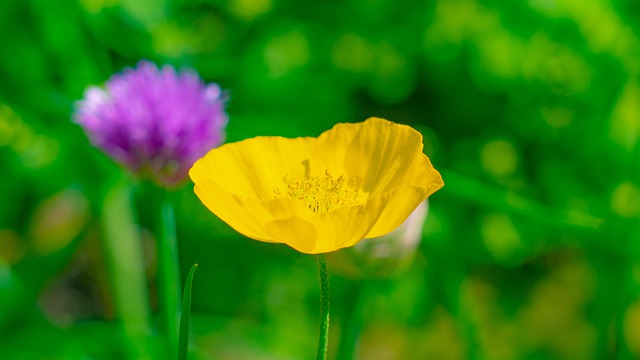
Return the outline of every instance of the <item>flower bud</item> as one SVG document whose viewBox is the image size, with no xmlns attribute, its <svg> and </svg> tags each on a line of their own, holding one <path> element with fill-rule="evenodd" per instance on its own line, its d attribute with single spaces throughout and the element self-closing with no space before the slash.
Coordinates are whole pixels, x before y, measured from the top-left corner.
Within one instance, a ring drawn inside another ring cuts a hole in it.
<svg viewBox="0 0 640 360">
<path fill-rule="evenodd" d="M 409 217 L 397 228 L 387 235 L 366 239 L 352 247 L 327 254 L 327 259 L 332 270 L 346 277 L 357 279 L 388 277 L 402 271 L 411 265 L 417 248 L 422 237 L 422 231 L 424 222 L 428 213 L 428 199 L 419 205 Z"/>
</svg>

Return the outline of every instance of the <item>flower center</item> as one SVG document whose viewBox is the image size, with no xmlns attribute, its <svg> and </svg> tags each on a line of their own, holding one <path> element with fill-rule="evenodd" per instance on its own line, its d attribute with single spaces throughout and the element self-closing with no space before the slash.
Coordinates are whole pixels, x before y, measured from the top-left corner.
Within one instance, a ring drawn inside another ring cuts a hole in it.
<svg viewBox="0 0 640 360">
<path fill-rule="evenodd" d="M 283 192 L 278 186 L 274 191 L 276 198 L 283 197 L 288 197 L 302 201 L 313 212 L 322 214 L 336 208 L 353 205 L 357 202 L 359 196 L 359 192 L 353 184 L 355 181 L 350 182 L 342 175 L 334 179 L 326 170 L 325 174 L 320 176 L 306 176 L 301 179 L 291 178 L 287 175 L 283 178 L 284 188 Z"/>
</svg>

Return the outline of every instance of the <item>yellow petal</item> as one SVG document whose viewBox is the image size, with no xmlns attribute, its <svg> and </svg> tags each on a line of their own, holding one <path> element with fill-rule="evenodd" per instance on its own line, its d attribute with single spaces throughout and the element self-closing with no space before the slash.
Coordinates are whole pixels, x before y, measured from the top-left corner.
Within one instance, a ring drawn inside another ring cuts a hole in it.
<svg viewBox="0 0 640 360">
<path fill-rule="evenodd" d="M 393 192 L 388 193 L 383 196 L 386 205 L 384 210 L 371 230 L 365 237 L 370 238 L 382 236 L 387 234 L 394 230 L 405 221 L 408 217 L 415 209 L 427 196 L 425 189 L 413 186 L 405 186 Z"/>
<path fill-rule="evenodd" d="M 303 253 L 314 254 L 330 252 L 355 245 L 367 235 L 383 211 L 384 203 L 380 197 L 361 205 L 342 208 L 330 212 L 309 217 L 296 216 L 286 219 L 272 221 L 266 225 L 265 229 L 270 236 L 278 239 L 282 242 Z"/>
<path fill-rule="evenodd" d="M 265 242 L 282 242 L 275 238 L 270 236 L 265 230 L 264 225 L 274 219 L 287 218 L 305 210 L 302 205 L 291 199 L 282 198 L 265 201 L 239 196 L 225 191 L 209 180 L 204 180 L 195 185 L 195 191 L 196 194 L 204 205 L 226 223 L 240 233 L 248 237 Z"/>
<path fill-rule="evenodd" d="M 273 220 L 265 224 L 265 228 L 271 237 L 276 238 L 282 243 L 286 244 L 298 251 L 305 253 L 315 253 L 314 250 L 317 242 L 318 236 L 316 229 L 313 223 L 301 218 L 298 216 L 294 216 L 286 219 Z"/>
<path fill-rule="evenodd" d="M 270 199 L 274 197 L 274 185 L 280 183 L 285 175 L 301 177 L 305 174 L 309 162 L 308 147 L 317 140 L 313 138 L 301 138 L 291 139 L 280 137 L 257 137 L 225 145 L 212 150 L 196 162 L 190 171 L 190 177 L 196 184 L 204 180 L 209 180 L 225 191 L 234 194 L 249 198 Z"/>
<path fill-rule="evenodd" d="M 413 167 L 419 157 L 424 157 L 422 150 L 422 138 L 421 134 L 409 126 L 397 124 L 380 118 L 371 118 L 362 123 L 352 124 L 339 124 L 319 137 L 317 145 L 312 152 L 312 156 L 324 158 L 330 167 L 344 171 L 359 184 L 364 192 L 371 193 L 381 193 L 405 184 L 404 180 Z"/>
<path fill-rule="evenodd" d="M 445 185 L 439 172 L 434 169 L 430 161 L 421 151 L 411 166 L 404 179 L 404 184 L 394 190 L 392 185 L 385 189 L 385 196 L 388 200 L 385 210 L 372 230 L 367 236 L 367 238 L 382 236 L 387 234 L 399 226 L 413 211 L 419 204 L 436 191 Z"/>
<path fill-rule="evenodd" d="M 204 205 L 212 212 L 238 232 L 246 236 L 261 241 L 276 242 L 267 235 L 260 220 L 260 216 L 247 216 L 247 199 L 238 196 L 222 190 L 210 181 L 204 181 L 196 184 L 194 191 Z"/>
</svg>

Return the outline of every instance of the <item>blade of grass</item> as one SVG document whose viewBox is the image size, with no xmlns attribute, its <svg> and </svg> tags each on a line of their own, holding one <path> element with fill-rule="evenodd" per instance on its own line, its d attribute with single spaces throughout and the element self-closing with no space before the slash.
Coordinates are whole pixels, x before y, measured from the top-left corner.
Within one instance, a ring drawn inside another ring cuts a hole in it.
<svg viewBox="0 0 640 360">
<path fill-rule="evenodd" d="M 475 179 L 444 169 L 440 169 L 447 186 L 447 191 L 468 201 L 474 202 L 488 207 L 520 215 L 541 223 L 574 230 L 599 231 L 604 223 L 604 219 L 587 214 L 557 208 L 528 198 L 506 189 L 489 185 Z"/>
<path fill-rule="evenodd" d="M 178 360 L 186 360 L 188 356 L 189 333 L 189 329 L 191 305 L 191 294 L 193 277 L 198 264 L 196 263 L 191 268 L 187 277 L 184 289 L 182 304 L 182 309 L 180 323 L 179 333 Z"/>
</svg>

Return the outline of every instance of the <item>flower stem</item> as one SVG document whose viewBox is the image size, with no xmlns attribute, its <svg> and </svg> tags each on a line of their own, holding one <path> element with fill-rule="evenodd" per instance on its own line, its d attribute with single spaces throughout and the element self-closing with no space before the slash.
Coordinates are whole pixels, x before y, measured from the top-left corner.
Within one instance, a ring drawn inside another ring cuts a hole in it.
<svg viewBox="0 0 640 360">
<path fill-rule="evenodd" d="M 318 347 L 317 356 L 317 360 L 325 360 L 327 354 L 328 340 L 330 312 L 329 282 L 326 261 L 324 254 L 320 254 L 317 256 L 317 260 L 319 271 L 321 292 L 320 301 L 320 326 Z"/>
<path fill-rule="evenodd" d="M 177 355 L 178 350 L 178 346 L 180 283 L 180 276 L 178 264 L 178 256 L 177 241 L 174 210 L 171 202 L 169 198 L 169 194 L 165 192 L 162 197 L 160 209 L 160 225 L 158 241 L 159 271 L 158 286 L 159 304 L 161 316 L 161 323 L 164 328 L 164 332 L 167 337 L 167 342 L 169 349 L 172 358 Z"/>
<path fill-rule="evenodd" d="M 147 285 L 144 264 L 144 260 L 141 240 L 135 219 L 132 200 L 132 187 L 126 180 L 119 180 L 106 193 L 102 208 L 102 215 L 103 247 L 108 268 L 116 315 L 122 324 L 126 341 L 128 357 L 138 359 L 153 359 L 150 346 L 150 339 L 151 333 L 149 324 L 150 314 L 148 303 Z"/>
</svg>

